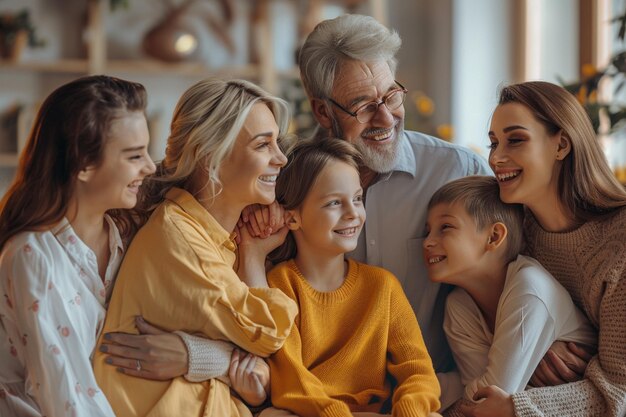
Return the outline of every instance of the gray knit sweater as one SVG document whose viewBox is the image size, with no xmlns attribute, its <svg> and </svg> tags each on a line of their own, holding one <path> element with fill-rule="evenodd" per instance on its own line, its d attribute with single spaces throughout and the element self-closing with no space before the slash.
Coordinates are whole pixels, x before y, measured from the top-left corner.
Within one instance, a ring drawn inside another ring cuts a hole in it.
<svg viewBox="0 0 626 417">
<path fill-rule="evenodd" d="M 537 388 L 517 393 L 512 396 L 517 416 L 607 416 L 626 417 L 626 208 L 622 208 L 610 217 L 587 222 L 574 231 L 563 233 L 550 233 L 543 230 L 529 212 L 525 227 L 528 254 L 539 261 L 568 290 L 576 304 L 584 311 L 599 333 L 598 354 L 591 360 L 582 381 L 553 387 Z"/>
</svg>

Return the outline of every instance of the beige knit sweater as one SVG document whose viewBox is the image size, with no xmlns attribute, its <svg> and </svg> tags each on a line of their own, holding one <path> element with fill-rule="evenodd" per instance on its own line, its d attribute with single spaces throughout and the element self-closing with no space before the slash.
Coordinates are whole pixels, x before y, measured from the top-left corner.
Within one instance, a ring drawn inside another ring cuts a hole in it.
<svg viewBox="0 0 626 417">
<path fill-rule="evenodd" d="M 518 393 L 512 396 L 517 416 L 607 416 L 626 417 L 626 208 L 622 208 L 610 217 L 589 222 L 573 231 L 565 233 L 550 233 L 543 230 L 529 212 L 525 227 L 529 255 L 536 258 L 568 290 L 576 304 L 582 309 L 599 332 L 598 353 L 590 362 L 582 381 L 553 387 L 537 388 Z"/>
</svg>

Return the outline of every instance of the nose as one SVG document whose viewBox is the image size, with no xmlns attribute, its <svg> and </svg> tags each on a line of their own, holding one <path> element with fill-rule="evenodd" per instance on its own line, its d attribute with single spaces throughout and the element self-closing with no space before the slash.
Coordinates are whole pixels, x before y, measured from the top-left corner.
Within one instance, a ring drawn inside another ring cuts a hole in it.
<svg viewBox="0 0 626 417">
<path fill-rule="evenodd" d="M 282 167 L 287 163 L 287 158 L 284 154 L 280 149 L 279 145 L 275 145 L 275 150 L 272 159 L 273 164 Z"/>
<path fill-rule="evenodd" d="M 358 216 L 357 212 L 357 208 L 355 204 L 352 201 L 345 205 L 344 217 L 348 219 L 353 219 L 357 217 Z"/>
<path fill-rule="evenodd" d="M 144 171 L 145 175 L 149 175 L 154 173 L 156 170 L 156 166 L 150 155 L 146 153 L 146 163 L 144 167 Z"/>
<path fill-rule="evenodd" d="M 496 144 L 495 148 L 492 148 L 489 155 L 489 162 L 492 167 L 494 167 L 500 163 L 504 162 L 506 158 L 506 155 L 504 151 L 501 146 L 497 145 Z"/>
<path fill-rule="evenodd" d="M 423 249 L 428 249 L 434 247 L 436 243 L 435 239 L 432 237 L 430 233 L 424 238 L 423 243 Z"/>
<path fill-rule="evenodd" d="M 384 103 L 380 103 L 374 116 L 372 119 L 372 123 L 376 126 L 383 127 L 389 127 L 393 126 L 394 122 L 394 114 Z M 401 111 L 402 106 L 394 111 Z"/>
</svg>

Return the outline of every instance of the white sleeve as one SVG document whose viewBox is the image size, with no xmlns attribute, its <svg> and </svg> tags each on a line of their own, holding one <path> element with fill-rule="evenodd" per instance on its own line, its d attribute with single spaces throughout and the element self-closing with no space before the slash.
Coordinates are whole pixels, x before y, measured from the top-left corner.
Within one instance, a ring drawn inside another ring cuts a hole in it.
<svg viewBox="0 0 626 417">
<path fill-rule="evenodd" d="M 466 396 L 470 399 L 479 388 L 491 385 L 496 385 L 508 393 L 514 393 L 523 391 L 534 371 L 548 349 L 555 339 L 555 323 L 544 302 L 538 296 L 530 294 L 525 294 L 517 296 L 509 297 L 501 305 L 498 314 L 501 319 L 496 324 L 493 341 L 488 354 L 488 364 L 482 375 L 466 384 Z"/>
<path fill-rule="evenodd" d="M 72 295 L 59 293 L 52 281 L 53 268 L 50 261 L 41 253 L 27 245 L 16 250 L 12 259 L 5 259 L 9 264 L 7 270 L 11 274 L 8 297 L 12 298 L 16 328 L 11 335 L 11 343 L 26 369 L 26 384 L 28 392 L 39 406 L 43 415 L 50 417 L 85 416 L 99 416 L 114 417 L 114 413 L 96 382 L 89 357 L 84 354 L 84 335 L 80 335 L 74 327 L 65 304 L 71 299 Z M 84 304 L 81 308 L 89 308 Z"/>
<path fill-rule="evenodd" d="M 444 330 L 460 375 L 461 383 L 465 385 L 482 375 L 487 365 L 488 355 L 491 341 L 486 335 L 482 324 L 480 311 L 473 300 L 467 292 L 460 288 L 456 288 L 447 296 L 444 320 Z"/>
</svg>

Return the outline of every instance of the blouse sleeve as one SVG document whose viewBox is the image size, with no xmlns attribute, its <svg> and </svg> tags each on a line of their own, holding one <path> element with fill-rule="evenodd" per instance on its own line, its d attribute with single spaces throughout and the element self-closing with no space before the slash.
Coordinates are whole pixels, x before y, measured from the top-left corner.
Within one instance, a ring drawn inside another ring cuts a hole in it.
<svg viewBox="0 0 626 417">
<path fill-rule="evenodd" d="M 25 366 L 27 377 L 26 385 L 44 415 L 49 417 L 66 416 L 115 416 L 103 393 L 99 389 L 92 370 L 89 354 L 83 354 L 88 348 L 70 319 L 70 308 L 88 308 L 88 306 L 68 306 L 68 296 L 59 292 L 52 280 L 53 267 L 45 255 L 26 244 L 5 261 L 10 262 L 9 292 L 8 297 L 12 300 L 17 334 L 10 334 L 10 342 L 16 349 L 17 356 Z"/>
<path fill-rule="evenodd" d="M 233 269 L 221 255 L 217 244 L 207 240 L 192 221 L 173 215 L 167 221 L 165 228 L 154 224 L 141 235 L 137 235 L 126 256 L 116 286 L 111 306 L 120 304 L 125 317 L 116 319 L 122 321 L 139 312 L 148 320 L 170 331 L 179 330 L 192 334 L 199 333 L 211 339 L 229 341 L 243 349 L 258 356 L 266 357 L 280 348 L 290 331 L 297 309 L 295 302 L 277 289 L 263 288 L 250 288 L 242 282 Z M 108 322 L 115 319 L 110 310 Z"/>
</svg>

